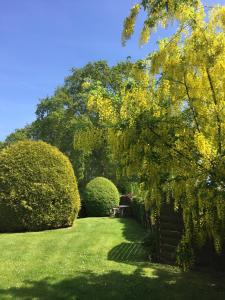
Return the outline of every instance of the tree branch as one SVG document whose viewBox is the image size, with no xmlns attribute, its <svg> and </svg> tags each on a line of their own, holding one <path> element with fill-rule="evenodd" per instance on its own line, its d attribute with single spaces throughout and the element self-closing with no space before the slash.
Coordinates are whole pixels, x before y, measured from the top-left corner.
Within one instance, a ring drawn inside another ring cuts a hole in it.
<svg viewBox="0 0 225 300">
<path fill-rule="evenodd" d="M 160 138 L 160 139 L 166 147 L 170 149 L 186 160 L 189 165 L 191 160 L 191 158 L 190 157 L 186 155 L 182 152 L 174 147 L 174 146 L 163 139 L 161 135 L 156 132 L 152 126 L 150 126 L 148 127 L 153 134 L 159 138 Z M 195 161 L 195 164 L 199 167 L 205 171 L 209 172 L 206 168 L 199 163 L 200 162 Z"/>
<path fill-rule="evenodd" d="M 196 113 L 193 105 L 193 101 L 190 95 L 186 80 L 186 76 L 184 74 L 184 84 L 186 92 L 189 102 L 190 106 L 193 116 L 193 117 L 195 121 L 196 127 L 198 131 L 199 133 L 200 131 L 200 129 L 197 117 L 197 113 Z"/>
<path fill-rule="evenodd" d="M 221 122 L 220 117 L 218 112 L 216 111 L 217 128 L 218 142 L 218 151 L 221 156 L 222 153 L 222 149 L 221 132 Z M 209 68 L 206 68 L 206 71 L 207 75 L 211 90 L 213 99 L 215 106 L 219 105 L 218 104 L 214 87 L 212 79 L 210 73 Z"/>
</svg>

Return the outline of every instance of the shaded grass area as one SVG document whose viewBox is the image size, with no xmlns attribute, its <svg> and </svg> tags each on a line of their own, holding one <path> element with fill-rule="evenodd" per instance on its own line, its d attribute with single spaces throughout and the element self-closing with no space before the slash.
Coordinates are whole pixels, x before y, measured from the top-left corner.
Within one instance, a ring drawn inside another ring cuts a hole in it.
<svg viewBox="0 0 225 300">
<path fill-rule="evenodd" d="M 143 246 L 141 242 L 137 243 L 133 242 L 127 243 L 124 242 L 117 246 L 112 249 L 108 254 L 108 259 L 113 261 L 122 262 L 126 263 L 125 262 L 129 263 L 134 262 L 142 262 L 143 260 L 147 261 L 148 260 L 147 253 L 146 249 Z"/>
<path fill-rule="evenodd" d="M 11 234 L 0 234 L 0 299 L 79 299 L 83 300 L 114 299 L 207 299 L 225 299 L 225 282 L 223 274 L 210 274 L 201 272 L 183 273 L 176 267 L 147 263 L 147 254 L 140 242 L 145 234 L 144 230 L 132 219 L 88 218 L 77 220 L 73 228 L 33 233 Z"/>
</svg>

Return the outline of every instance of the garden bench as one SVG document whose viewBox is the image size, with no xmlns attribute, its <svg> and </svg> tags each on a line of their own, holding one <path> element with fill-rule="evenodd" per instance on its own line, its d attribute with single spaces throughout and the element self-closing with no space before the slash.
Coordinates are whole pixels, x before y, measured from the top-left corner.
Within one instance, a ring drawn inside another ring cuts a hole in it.
<svg viewBox="0 0 225 300">
<path fill-rule="evenodd" d="M 124 217 L 126 213 L 126 211 L 130 210 L 130 205 L 119 205 L 118 207 L 114 207 L 112 210 L 113 217 L 114 216 Z"/>
</svg>

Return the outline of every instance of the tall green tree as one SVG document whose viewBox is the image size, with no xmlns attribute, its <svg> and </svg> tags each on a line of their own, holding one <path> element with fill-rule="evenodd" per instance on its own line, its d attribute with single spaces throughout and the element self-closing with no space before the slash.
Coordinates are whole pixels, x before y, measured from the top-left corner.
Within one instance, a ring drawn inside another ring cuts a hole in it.
<svg viewBox="0 0 225 300">
<path fill-rule="evenodd" d="M 57 89 L 55 93 L 52 97 L 48 97 L 42 100 L 39 104 L 36 111 L 37 119 L 32 125 L 34 139 L 41 139 L 56 146 L 62 151 L 67 154 L 75 167 L 80 185 L 84 185 L 87 181 L 96 176 L 106 176 L 112 178 L 115 173 L 114 163 L 111 159 L 108 147 L 104 139 L 104 126 L 100 123 L 99 115 L 88 110 L 87 103 L 89 95 L 94 88 L 100 85 L 104 87 L 107 91 L 113 94 L 119 92 L 121 84 L 129 77 L 129 71 L 132 65 L 131 61 L 127 61 L 110 68 L 105 61 L 97 61 L 99 62 L 90 63 L 83 67 L 78 69 L 72 69 L 72 74 L 66 78 L 63 86 Z M 79 135 L 83 132 L 84 139 L 87 135 L 87 131 L 91 129 L 94 131 L 100 130 L 102 134 L 101 139 L 87 151 L 79 145 L 77 140 Z"/>
</svg>

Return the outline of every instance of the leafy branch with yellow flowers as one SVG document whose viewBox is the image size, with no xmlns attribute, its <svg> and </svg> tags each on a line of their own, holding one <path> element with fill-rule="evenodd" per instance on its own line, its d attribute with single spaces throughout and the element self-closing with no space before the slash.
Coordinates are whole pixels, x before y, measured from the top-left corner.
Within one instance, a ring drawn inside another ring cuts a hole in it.
<svg viewBox="0 0 225 300">
<path fill-rule="evenodd" d="M 160 41 L 158 50 L 150 54 L 147 59 L 134 64 L 131 71 L 132 80 L 123 82 L 116 94 L 110 95 L 106 89 L 99 87 L 91 93 L 88 102 L 89 109 L 99 114 L 102 124 L 107 125 L 107 141 L 115 160 L 120 161 L 123 175 L 130 176 L 137 175 L 144 184 L 149 193 L 146 199 L 146 205 L 159 207 L 167 194 L 169 201 L 173 201 L 175 209 L 181 208 L 185 227 L 182 241 L 178 249 L 178 261 L 186 269 L 190 267 L 194 260 L 193 255 L 186 255 L 181 251 L 186 251 L 190 254 L 196 245 L 200 247 L 209 239 L 213 240 L 216 251 L 220 252 L 224 244 L 225 220 L 225 7 L 219 6 L 211 9 L 207 20 L 205 11 L 200 1 L 143 1 L 131 9 L 131 14 L 125 21 L 125 25 L 123 33 L 123 42 L 133 34 L 135 19 L 142 6 L 147 12 L 147 18 L 142 36 L 142 42 L 146 41 L 150 31 L 161 22 L 167 24 L 168 20 L 175 19 L 179 21 L 179 26 L 176 33 L 172 37 Z"/>
</svg>

